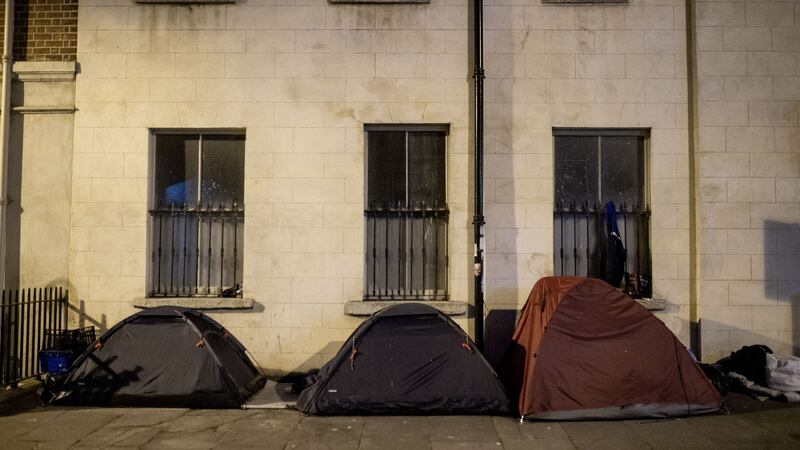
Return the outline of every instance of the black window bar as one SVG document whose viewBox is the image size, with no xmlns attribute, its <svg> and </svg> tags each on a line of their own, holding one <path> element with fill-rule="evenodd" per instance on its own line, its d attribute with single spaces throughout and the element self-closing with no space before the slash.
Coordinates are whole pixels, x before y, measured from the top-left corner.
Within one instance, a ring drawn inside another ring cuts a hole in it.
<svg viewBox="0 0 800 450">
<path fill-rule="evenodd" d="M 554 271 L 556 275 L 571 275 L 602 278 L 605 270 L 606 231 L 604 206 L 593 203 L 585 202 L 581 204 L 559 202 L 554 209 Z M 650 212 L 648 207 L 640 205 L 629 206 L 623 203 L 617 210 L 617 223 L 626 252 L 625 272 L 631 273 L 636 272 L 651 275 L 651 259 L 649 243 L 649 224 Z"/>
<path fill-rule="evenodd" d="M 380 206 L 372 205 L 364 211 L 366 231 L 365 300 L 419 300 L 424 301 L 447 300 L 447 273 L 448 269 L 447 240 L 449 211 L 446 206 L 422 202 L 406 207 L 400 204 L 393 206 L 385 204 Z"/>
<path fill-rule="evenodd" d="M 152 243 L 150 297 L 241 297 L 243 255 L 241 251 L 243 240 L 244 207 L 234 202 L 228 205 L 198 205 L 193 208 L 175 204 L 150 210 L 151 229 L 153 234 Z"/>
</svg>

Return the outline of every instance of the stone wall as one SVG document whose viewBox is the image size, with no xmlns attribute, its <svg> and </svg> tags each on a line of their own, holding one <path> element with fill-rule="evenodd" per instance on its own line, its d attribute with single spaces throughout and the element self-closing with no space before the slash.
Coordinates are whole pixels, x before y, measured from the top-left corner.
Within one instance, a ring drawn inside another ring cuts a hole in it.
<svg viewBox="0 0 800 450">
<path fill-rule="evenodd" d="M 240 312 L 212 313 L 245 343 L 263 366 L 282 372 L 320 367 L 361 320 L 344 315 L 344 302 L 360 299 L 363 293 L 364 123 L 449 123 L 450 291 L 453 300 L 466 301 L 471 273 L 468 203 L 468 113 L 467 10 L 464 4 L 398 5 L 328 5 L 324 2 L 285 1 L 228 5 L 123 5 L 102 1 L 81 3 L 78 55 L 82 70 L 78 78 L 72 210 L 70 277 L 77 301 L 84 302 L 87 314 L 99 323 L 113 323 L 134 311 L 130 301 L 146 293 L 148 192 L 148 141 L 150 128 L 204 128 L 233 127 L 246 128 L 244 259 L 244 296 L 256 300 L 255 308 Z"/>
<path fill-rule="evenodd" d="M 68 286 L 70 225 L 70 204 L 75 83 L 76 66 L 74 62 L 37 62 L 18 62 L 13 65 L 15 81 L 12 85 L 12 104 L 8 172 L 9 181 L 8 186 L 9 203 L 7 217 L 8 232 L 7 287 L 20 287 Z"/>
<path fill-rule="evenodd" d="M 449 123 L 448 162 L 450 293 L 453 301 L 472 301 L 470 75 L 468 4 L 463 0 L 435 0 L 429 5 L 354 5 L 285 0 L 226 5 L 142 5 L 96 0 L 81 3 L 71 210 L 70 273 L 74 299 L 97 324 L 112 324 L 134 311 L 130 301 L 146 293 L 150 128 L 246 128 L 244 296 L 256 300 L 253 310 L 211 313 L 245 342 L 263 366 L 280 373 L 318 366 L 334 353 L 360 320 L 344 315 L 344 302 L 361 299 L 363 284 L 364 123 Z M 768 337 L 770 343 L 791 342 L 797 316 L 789 301 L 797 290 L 798 155 L 797 148 L 797 36 L 795 4 L 697 3 L 697 28 L 686 27 L 687 5 L 681 0 L 638 0 L 616 5 L 545 5 L 533 1 L 486 3 L 486 298 L 489 311 L 517 310 L 538 278 L 553 273 L 553 127 L 633 127 L 650 129 L 648 183 L 655 296 L 666 300 L 667 309 L 656 314 L 688 345 L 691 304 L 698 305 L 707 360 L 746 340 Z M 689 102 L 691 54 L 687 55 L 687 35 L 696 37 L 697 99 Z M 783 5 L 783 13 L 766 13 Z"/>
<path fill-rule="evenodd" d="M 689 276 L 689 196 L 685 2 L 671 0 L 633 1 L 628 4 L 542 5 L 537 2 L 489 2 L 486 8 L 487 126 L 486 188 L 488 233 L 488 301 L 492 308 L 513 310 L 522 305 L 536 279 L 553 273 L 553 127 L 650 127 L 648 187 L 652 234 L 651 239 L 655 296 L 667 300 L 667 309 L 657 314 L 688 344 Z"/>
<path fill-rule="evenodd" d="M 800 97 L 800 65 L 796 57 L 800 49 L 800 2 L 714 2 L 698 1 L 696 5 L 696 28 L 698 107 L 697 141 L 698 215 L 698 288 L 704 359 L 715 359 L 744 345 L 763 343 L 784 355 L 800 351 L 800 229 L 800 128 L 798 104 Z"/>
</svg>

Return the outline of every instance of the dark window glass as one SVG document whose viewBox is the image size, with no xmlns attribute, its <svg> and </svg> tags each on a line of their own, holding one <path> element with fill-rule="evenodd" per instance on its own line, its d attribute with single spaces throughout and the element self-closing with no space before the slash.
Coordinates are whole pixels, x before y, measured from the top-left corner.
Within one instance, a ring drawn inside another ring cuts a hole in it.
<svg viewBox="0 0 800 450">
<path fill-rule="evenodd" d="M 384 207 L 400 205 L 405 205 L 406 201 L 406 132 L 384 131 L 382 132 L 371 132 L 368 137 L 368 189 L 367 204 L 376 207 Z"/>
<path fill-rule="evenodd" d="M 228 205 L 235 203 L 242 203 L 244 184 L 243 180 L 244 166 L 244 136 L 231 136 L 209 135 L 203 137 L 202 154 L 202 180 L 201 203 L 215 205 L 219 204 Z"/>
<path fill-rule="evenodd" d="M 411 205 L 420 204 L 424 202 L 428 205 L 445 205 L 445 136 L 443 132 L 415 132 L 408 135 L 408 153 L 409 187 L 408 200 Z"/>
<path fill-rule="evenodd" d="M 612 201 L 619 206 L 624 204 L 631 207 L 638 205 L 643 206 L 645 202 L 644 193 L 644 138 L 637 136 L 628 137 L 599 135 L 601 136 L 556 136 L 554 161 L 555 177 L 555 204 L 569 205 L 574 202 L 579 205 L 585 202 L 601 204 Z"/>
<path fill-rule="evenodd" d="M 566 137 L 556 136 L 555 141 L 556 148 L 554 164 L 555 172 L 555 193 L 556 203 L 569 204 L 573 202 L 581 203 L 587 200 L 596 201 L 599 197 L 598 168 L 598 137 Z"/>
<path fill-rule="evenodd" d="M 159 135 L 156 140 L 155 163 L 155 202 L 157 207 L 173 205 L 179 207 L 186 205 L 196 205 L 197 199 L 199 135 Z"/>
<path fill-rule="evenodd" d="M 628 137 L 604 136 L 599 138 L 601 154 L 601 202 L 612 201 L 617 205 L 626 205 L 632 207 L 636 205 L 643 206 L 645 202 L 644 197 L 644 139 L 640 137 Z"/>
</svg>

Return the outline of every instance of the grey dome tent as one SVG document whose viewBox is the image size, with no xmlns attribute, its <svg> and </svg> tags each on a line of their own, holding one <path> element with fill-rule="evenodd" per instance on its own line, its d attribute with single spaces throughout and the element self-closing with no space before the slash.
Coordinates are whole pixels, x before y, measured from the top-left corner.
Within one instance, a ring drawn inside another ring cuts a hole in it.
<svg viewBox="0 0 800 450">
<path fill-rule="evenodd" d="M 68 374 L 55 394 L 56 403 L 89 405 L 182 407 L 203 408 L 238 408 L 254 393 L 262 387 L 266 380 L 249 359 L 243 345 L 217 322 L 198 311 L 179 307 L 165 306 L 139 312 L 121 321 L 105 333 L 73 363 Z"/>
<path fill-rule="evenodd" d="M 431 306 L 419 303 L 405 303 L 384 308 L 360 325 L 347 340 L 334 358 L 321 368 L 314 382 L 302 391 L 295 408 L 307 413 L 328 415 L 339 414 L 509 414 L 512 409 L 504 388 L 494 371 L 460 327 L 447 316 Z"/>
</svg>

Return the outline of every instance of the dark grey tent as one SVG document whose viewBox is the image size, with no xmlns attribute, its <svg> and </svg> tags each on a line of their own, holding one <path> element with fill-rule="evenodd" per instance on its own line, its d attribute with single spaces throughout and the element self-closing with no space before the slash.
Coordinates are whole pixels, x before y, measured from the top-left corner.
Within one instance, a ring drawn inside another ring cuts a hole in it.
<svg viewBox="0 0 800 450">
<path fill-rule="evenodd" d="M 460 327 L 448 317 L 433 307 L 419 303 L 407 303 L 388 307 L 378 312 L 359 326 L 347 340 L 335 357 L 320 369 L 315 381 L 302 392 L 296 406 L 301 411 L 313 414 L 509 414 L 512 409 L 505 391 L 494 371 Z"/>
<path fill-rule="evenodd" d="M 105 333 L 75 361 L 55 397 L 59 403 L 91 405 L 187 407 L 208 408 L 240 407 L 250 396 L 264 385 L 265 379 L 250 361 L 242 344 L 217 322 L 198 311 L 177 307 L 166 306 L 142 311 L 123 320 Z"/>
</svg>

